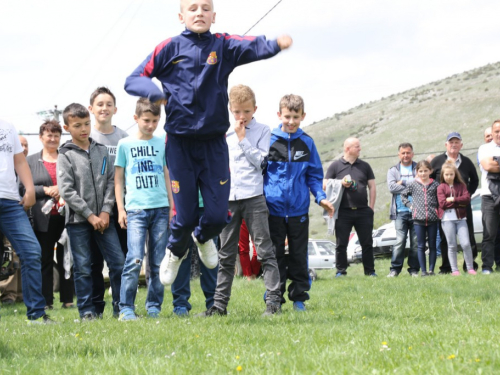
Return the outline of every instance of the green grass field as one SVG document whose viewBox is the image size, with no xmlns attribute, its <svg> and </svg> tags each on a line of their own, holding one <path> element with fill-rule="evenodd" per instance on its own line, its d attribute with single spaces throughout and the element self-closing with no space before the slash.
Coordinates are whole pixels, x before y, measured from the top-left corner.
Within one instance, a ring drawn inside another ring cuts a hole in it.
<svg viewBox="0 0 500 375">
<path fill-rule="evenodd" d="M 0 374 L 73 374 L 96 373 L 123 374 L 185 373 L 314 374 L 386 374 L 390 373 L 421 374 L 468 373 L 491 374 L 500 372 L 500 345 L 496 330 L 500 325 L 500 294 L 498 288 L 500 274 L 454 277 L 412 278 L 405 274 L 393 279 L 386 278 L 390 264 L 390 260 L 376 260 L 377 278 L 364 277 L 360 263 L 351 267 L 346 278 L 334 279 L 334 271 L 319 271 L 319 278 L 313 285 L 307 313 L 294 312 L 289 302 L 285 304 L 281 315 L 270 318 L 260 317 L 265 308 L 262 298 L 263 286 L 262 280 L 250 281 L 236 278 L 228 317 L 198 318 L 192 317 L 181 319 L 171 314 L 171 294 L 167 292 L 161 318 L 154 320 L 144 318 L 134 322 L 120 322 L 112 318 L 109 307 L 103 320 L 79 323 L 77 310 L 62 310 L 57 306 L 51 315 L 59 325 L 28 325 L 25 320 L 25 306 L 20 304 L 0 309 Z M 192 284 L 192 314 L 204 311 L 204 299 L 197 279 Z M 145 289 L 140 288 L 137 313 L 144 314 Z"/>
</svg>

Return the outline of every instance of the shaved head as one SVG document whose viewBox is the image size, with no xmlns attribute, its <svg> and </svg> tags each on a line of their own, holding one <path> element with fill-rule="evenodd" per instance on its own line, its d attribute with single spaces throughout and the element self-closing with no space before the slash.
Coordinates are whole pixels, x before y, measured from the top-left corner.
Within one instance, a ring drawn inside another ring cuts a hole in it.
<svg viewBox="0 0 500 375">
<path fill-rule="evenodd" d="M 180 0 L 180 11 L 183 12 L 183 7 L 187 4 L 189 4 L 190 0 Z M 211 4 L 213 10 L 214 8 L 213 0 L 209 0 L 209 1 Z"/>
<path fill-rule="evenodd" d="M 354 143 L 358 142 L 359 144 L 359 140 L 357 138 L 352 137 L 348 138 L 344 141 L 344 146 L 343 144 L 344 150 L 347 150 L 347 148 L 351 147 Z"/>
</svg>

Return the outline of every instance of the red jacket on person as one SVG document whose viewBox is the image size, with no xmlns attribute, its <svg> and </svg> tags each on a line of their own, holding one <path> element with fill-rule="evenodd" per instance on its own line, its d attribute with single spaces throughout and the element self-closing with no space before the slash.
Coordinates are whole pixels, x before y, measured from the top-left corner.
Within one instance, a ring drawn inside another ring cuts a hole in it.
<svg viewBox="0 0 500 375">
<path fill-rule="evenodd" d="M 471 200 L 470 195 L 465 184 L 459 183 L 455 183 L 453 186 L 453 195 L 450 186 L 446 183 L 442 183 L 438 186 L 437 193 L 438 201 L 439 205 L 438 210 L 438 215 L 440 219 L 443 217 L 445 210 L 455 208 L 458 219 L 461 219 L 467 217 L 466 208 Z M 447 198 L 452 196 L 454 197 L 454 201 L 450 202 L 446 201 Z"/>
</svg>

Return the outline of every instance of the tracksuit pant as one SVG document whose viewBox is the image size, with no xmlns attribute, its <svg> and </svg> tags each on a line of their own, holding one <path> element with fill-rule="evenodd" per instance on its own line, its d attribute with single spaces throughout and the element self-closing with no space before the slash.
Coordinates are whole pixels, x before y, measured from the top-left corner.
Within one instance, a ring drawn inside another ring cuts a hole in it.
<svg viewBox="0 0 500 375">
<path fill-rule="evenodd" d="M 165 148 L 166 160 L 171 182 L 176 213 L 171 222 L 171 235 L 167 246 L 175 256 L 181 257 L 186 253 L 193 230 L 196 237 L 200 243 L 204 243 L 220 234 L 222 230 L 230 221 L 228 206 L 230 187 L 229 154 L 226 140 L 224 135 L 209 139 L 201 139 L 168 135 Z M 205 212 L 198 221 L 198 188 L 203 198 Z"/>
</svg>

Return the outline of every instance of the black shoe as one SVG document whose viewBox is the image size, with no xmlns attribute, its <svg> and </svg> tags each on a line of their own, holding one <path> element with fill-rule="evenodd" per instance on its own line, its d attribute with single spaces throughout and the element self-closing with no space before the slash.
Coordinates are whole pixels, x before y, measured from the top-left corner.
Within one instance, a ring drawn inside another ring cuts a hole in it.
<svg viewBox="0 0 500 375">
<path fill-rule="evenodd" d="M 441 270 L 438 274 L 441 275 L 451 274 L 451 270 L 449 271 L 446 270 L 446 271 Z"/>
<path fill-rule="evenodd" d="M 2 301 L 2 305 L 8 306 L 16 304 L 15 303 L 15 301 L 11 299 L 6 299 Z"/>
<path fill-rule="evenodd" d="M 423 271 L 421 273 L 421 277 L 428 277 L 429 275 L 427 272 Z"/>
<path fill-rule="evenodd" d="M 427 276 L 435 276 L 436 275 L 433 271 L 429 271 L 427 274 L 429 275 Z"/>
<path fill-rule="evenodd" d="M 81 318 L 81 321 L 92 321 L 98 318 L 97 317 L 97 316 L 92 313 L 88 312 L 89 313 L 85 313 Z"/>
<path fill-rule="evenodd" d="M 262 316 L 267 317 L 265 316 L 270 316 L 281 313 L 281 305 L 277 303 L 267 303 L 266 305 L 266 309 Z"/>
<path fill-rule="evenodd" d="M 207 310 L 206 311 L 196 315 L 196 317 L 202 317 L 217 316 L 215 315 L 222 316 L 226 316 L 227 314 L 227 310 L 226 308 L 222 309 L 219 308 L 214 305 Z"/>
<path fill-rule="evenodd" d="M 53 310 L 53 305 L 48 305 L 43 308 L 46 310 Z"/>
</svg>

